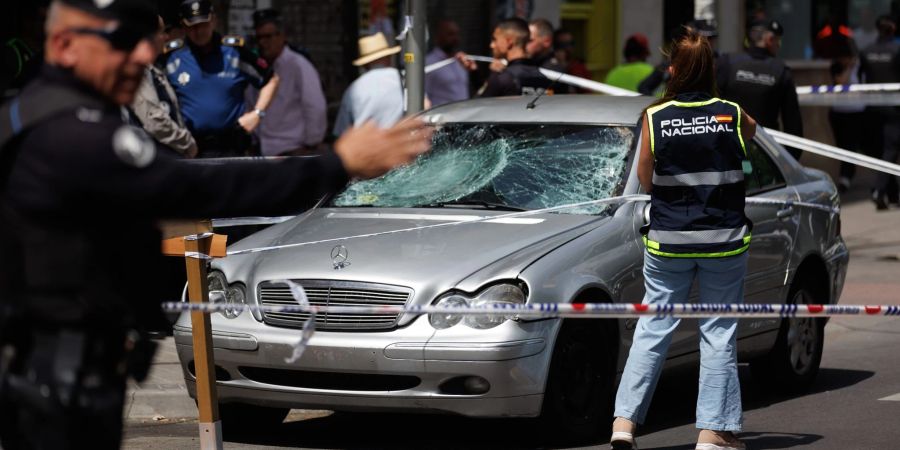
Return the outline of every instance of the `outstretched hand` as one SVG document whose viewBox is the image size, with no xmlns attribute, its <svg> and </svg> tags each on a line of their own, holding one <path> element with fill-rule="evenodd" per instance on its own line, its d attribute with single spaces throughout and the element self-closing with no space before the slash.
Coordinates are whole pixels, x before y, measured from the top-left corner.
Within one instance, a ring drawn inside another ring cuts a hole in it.
<svg viewBox="0 0 900 450">
<path fill-rule="evenodd" d="M 351 177 L 367 179 L 377 177 L 398 166 L 410 163 L 430 148 L 433 129 L 418 118 L 404 120 L 390 128 L 382 129 L 373 122 L 367 122 L 361 126 L 348 129 L 335 143 L 335 152 L 342 161 L 345 169 Z"/>
</svg>

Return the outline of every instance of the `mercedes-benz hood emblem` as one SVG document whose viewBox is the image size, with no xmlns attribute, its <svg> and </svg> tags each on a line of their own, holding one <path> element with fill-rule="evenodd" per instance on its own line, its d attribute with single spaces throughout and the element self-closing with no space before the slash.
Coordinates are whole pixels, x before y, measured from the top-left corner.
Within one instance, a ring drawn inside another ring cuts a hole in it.
<svg viewBox="0 0 900 450">
<path fill-rule="evenodd" d="M 348 261 L 349 255 L 349 251 L 345 246 L 341 245 L 337 245 L 331 250 L 331 255 L 333 266 L 335 270 L 339 270 L 344 268 L 350 265 L 350 262 Z"/>
</svg>

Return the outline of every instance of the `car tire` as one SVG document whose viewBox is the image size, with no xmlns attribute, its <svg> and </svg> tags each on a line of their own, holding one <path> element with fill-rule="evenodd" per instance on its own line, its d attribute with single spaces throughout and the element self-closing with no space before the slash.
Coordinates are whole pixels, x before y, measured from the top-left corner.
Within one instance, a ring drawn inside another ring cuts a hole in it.
<svg viewBox="0 0 900 450">
<path fill-rule="evenodd" d="M 824 348 L 824 332 L 825 320 L 820 318 L 797 317 L 782 319 L 774 347 L 767 356 L 749 362 L 751 371 L 755 380 L 768 389 L 774 389 L 783 393 L 802 393 L 810 388 L 818 372 Z M 818 303 L 808 288 L 802 285 L 792 287 L 788 297 L 788 304 L 805 304 Z"/>
<path fill-rule="evenodd" d="M 563 323 L 554 347 L 542 408 L 541 418 L 557 438 L 554 443 L 576 444 L 596 440 L 603 433 L 609 433 L 614 395 L 615 369 L 615 341 L 608 327 L 595 321 L 577 320 Z"/>
<path fill-rule="evenodd" d="M 290 409 L 286 408 L 273 408 L 241 403 L 226 403 L 219 405 L 219 414 L 222 425 L 223 432 L 232 435 L 238 435 L 248 432 L 255 432 L 276 427 L 281 424 L 289 413 Z"/>
</svg>

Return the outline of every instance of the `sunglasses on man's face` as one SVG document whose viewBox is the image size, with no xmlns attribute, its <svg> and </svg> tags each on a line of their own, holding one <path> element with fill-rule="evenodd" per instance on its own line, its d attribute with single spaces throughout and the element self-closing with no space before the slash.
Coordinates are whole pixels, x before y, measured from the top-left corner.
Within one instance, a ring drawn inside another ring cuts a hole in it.
<svg viewBox="0 0 900 450">
<path fill-rule="evenodd" d="M 78 34 L 97 36 L 107 41 L 115 50 L 131 52 L 142 40 L 152 40 L 156 33 L 152 32 L 148 34 L 137 31 L 124 26 L 119 26 L 113 29 L 75 28 L 68 30 L 69 31 Z"/>
</svg>

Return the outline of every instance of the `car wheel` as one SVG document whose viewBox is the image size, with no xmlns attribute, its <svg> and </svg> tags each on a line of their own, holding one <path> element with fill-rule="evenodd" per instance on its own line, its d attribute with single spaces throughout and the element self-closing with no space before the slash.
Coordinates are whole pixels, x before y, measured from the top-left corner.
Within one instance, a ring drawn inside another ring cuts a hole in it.
<svg viewBox="0 0 900 450">
<path fill-rule="evenodd" d="M 541 417 L 560 439 L 573 443 L 578 443 L 597 438 L 601 433 L 608 432 L 612 413 L 615 365 L 614 339 L 611 339 L 608 328 L 597 322 L 578 320 L 564 323 L 557 337 L 551 362 Z"/>
<path fill-rule="evenodd" d="M 750 366 L 753 377 L 770 388 L 787 393 L 796 393 L 805 391 L 811 386 L 818 372 L 824 347 L 824 319 L 803 317 L 782 319 L 775 345 L 768 355 L 757 360 L 751 361 Z M 807 288 L 801 285 L 797 288 L 792 288 L 789 297 L 789 304 L 805 304 L 818 303 Z"/>
<path fill-rule="evenodd" d="M 239 403 L 227 403 L 219 405 L 219 413 L 224 433 L 233 434 L 237 435 L 246 432 L 250 432 L 273 428 L 282 423 L 286 417 L 290 410 L 287 408 L 275 408 Z"/>
</svg>

